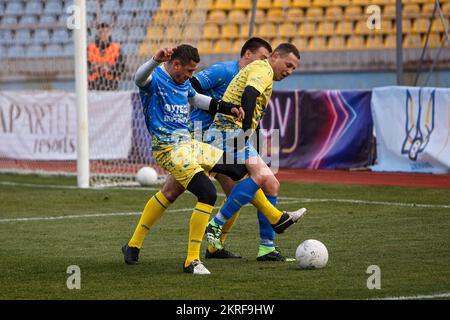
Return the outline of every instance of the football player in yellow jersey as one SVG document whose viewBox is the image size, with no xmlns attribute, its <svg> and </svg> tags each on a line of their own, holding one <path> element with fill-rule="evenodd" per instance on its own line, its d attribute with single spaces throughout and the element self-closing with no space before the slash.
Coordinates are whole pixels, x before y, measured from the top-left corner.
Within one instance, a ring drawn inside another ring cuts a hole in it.
<svg viewBox="0 0 450 320">
<path fill-rule="evenodd" d="M 230 155 L 230 149 L 235 158 L 231 160 L 245 162 L 249 177 L 240 181 L 234 188 L 227 200 L 218 213 L 209 223 L 206 232 L 208 242 L 217 249 L 222 249 L 222 244 L 220 239 L 223 225 L 244 205 L 260 196 L 260 188 L 267 191 L 275 189 L 278 193 L 278 182 L 270 169 L 258 154 L 250 141 L 250 139 L 266 111 L 272 92 L 273 81 L 280 81 L 291 74 L 300 64 L 300 55 L 298 50 L 293 44 L 283 43 L 276 48 L 268 59 L 254 61 L 239 72 L 229 85 L 223 97 L 224 101 L 239 105 L 244 109 L 245 116 L 242 122 L 225 115 L 217 114 L 210 128 L 210 133 L 215 139 L 212 143 L 219 147 L 226 148 L 226 152 Z M 286 217 L 285 224 L 291 224 L 297 222 L 307 210 L 303 207 L 293 215 Z M 264 256 L 277 250 L 268 243 L 266 251 L 262 250 L 257 256 Z M 244 140 L 244 146 L 240 149 L 239 142 Z M 238 148 L 235 147 L 235 139 L 238 143 Z M 269 220 L 272 225 L 275 223 Z"/>
</svg>

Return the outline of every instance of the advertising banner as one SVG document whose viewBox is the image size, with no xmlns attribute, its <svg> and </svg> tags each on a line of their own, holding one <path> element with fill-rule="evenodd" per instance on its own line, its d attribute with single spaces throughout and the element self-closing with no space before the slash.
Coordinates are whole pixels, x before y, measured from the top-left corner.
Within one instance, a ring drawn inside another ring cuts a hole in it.
<svg viewBox="0 0 450 320">
<path fill-rule="evenodd" d="M 0 96 L 0 158 L 27 160 L 76 160 L 77 123 L 76 116 L 75 94 L 61 91 L 1 91 Z M 132 113 L 131 96 L 130 92 L 90 92 L 88 98 L 89 126 L 89 149 L 90 159 L 116 159 L 127 158 L 131 145 L 131 117 Z"/>
</svg>

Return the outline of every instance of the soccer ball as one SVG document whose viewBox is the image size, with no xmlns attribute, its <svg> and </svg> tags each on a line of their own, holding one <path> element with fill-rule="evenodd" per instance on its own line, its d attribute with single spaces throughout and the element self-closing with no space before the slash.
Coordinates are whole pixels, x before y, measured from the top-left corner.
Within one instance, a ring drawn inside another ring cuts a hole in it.
<svg viewBox="0 0 450 320">
<path fill-rule="evenodd" d="M 154 168 L 148 167 L 142 167 L 137 173 L 136 178 L 137 182 L 142 186 L 147 186 L 156 184 L 158 180 L 158 175 Z"/>
<path fill-rule="evenodd" d="M 317 269 L 325 267 L 327 263 L 328 259 L 328 251 L 325 245 L 321 242 L 313 239 L 303 241 L 297 248 L 296 251 L 296 260 L 299 268 L 304 269 Z"/>
</svg>

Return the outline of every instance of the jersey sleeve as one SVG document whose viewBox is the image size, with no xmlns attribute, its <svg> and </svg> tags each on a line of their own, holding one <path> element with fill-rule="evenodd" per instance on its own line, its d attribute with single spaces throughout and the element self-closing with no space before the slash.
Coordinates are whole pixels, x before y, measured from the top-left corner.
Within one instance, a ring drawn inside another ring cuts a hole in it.
<svg viewBox="0 0 450 320">
<path fill-rule="evenodd" d="M 259 93 L 263 93 L 273 82 L 273 76 L 271 71 L 265 65 L 257 64 L 253 64 L 248 66 L 248 73 L 246 86 L 251 86 L 255 88 Z"/>
<path fill-rule="evenodd" d="M 187 84 L 188 82 L 188 98 L 191 98 L 195 96 L 196 94 L 197 96 L 197 93 L 188 80 Z"/>
<path fill-rule="evenodd" d="M 222 64 L 215 64 L 211 66 L 194 75 L 194 76 L 199 82 L 201 86 L 204 91 L 214 88 L 222 84 L 226 80 L 227 74 L 226 67 Z"/>
</svg>

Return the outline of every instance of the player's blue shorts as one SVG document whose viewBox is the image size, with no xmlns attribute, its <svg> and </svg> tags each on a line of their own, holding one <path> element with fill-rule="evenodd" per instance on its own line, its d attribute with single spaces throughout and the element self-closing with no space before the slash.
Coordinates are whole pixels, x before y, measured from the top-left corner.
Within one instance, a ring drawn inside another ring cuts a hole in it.
<svg viewBox="0 0 450 320">
<path fill-rule="evenodd" d="M 211 126 L 204 134 L 204 140 L 205 142 L 223 150 L 224 152 L 223 157 L 226 157 L 226 163 L 244 164 L 246 160 L 259 155 L 253 144 L 251 139 L 247 139 L 245 142 L 240 138 L 236 146 L 234 142 L 239 135 L 242 131 L 241 129 L 235 130 L 220 130 Z"/>
</svg>

